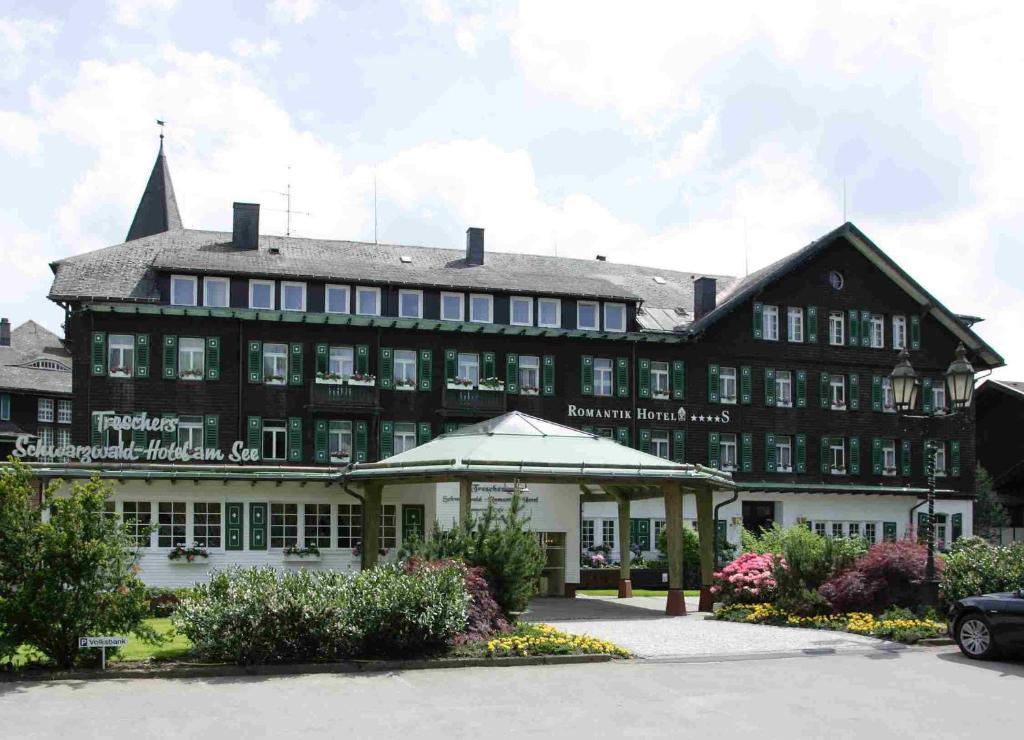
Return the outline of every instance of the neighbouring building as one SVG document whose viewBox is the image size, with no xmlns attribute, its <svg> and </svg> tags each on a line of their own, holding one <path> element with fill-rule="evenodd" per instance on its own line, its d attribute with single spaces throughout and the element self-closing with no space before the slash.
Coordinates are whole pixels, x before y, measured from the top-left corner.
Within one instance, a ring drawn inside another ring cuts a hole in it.
<svg viewBox="0 0 1024 740">
<path fill-rule="evenodd" d="M 1010 516 L 1009 527 L 1024 530 L 1024 436 L 1012 430 L 1019 430 L 1024 423 L 1024 382 L 988 379 L 977 389 L 975 398 L 977 431 L 978 462 L 992 477 L 994 490 Z M 1017 537 L 1024 540 L 1024 531 Z"/>
<path fill-rule="evenodd" d="M 166 557 L 173 544 L 195 542 L 211 551 L 208 564 L 286 562 L 288 549 L 317 545 L 321 567 L 358 568 L 361 504 L 342 484 L 340 473 L 349 462 L 382 459 L 463 425 L 515 410 L 604 435 L 663 457 L 731 471 L 741 491 L 716 496 L 719 532 L 733 542 L 744 527 L 803 522 L 825 535 L 895 538 L 907 533 L 911 510 L 925 490 L 923 438 L 893 412 L 887 377 L 904 345 L 925 380 L 922 413 L 941 415 L 945 402 L 941 377 L 961 341 L 978 371 L 1002 365 L 1000 356 L 849 222 L 790 256 L 743 279 L 616 263 L 486 251 L 483 228 L 468 228 L 465 250 L 270 236 L 259 232 L 259 205 L 235 202 L 233 228 L 229 233 L 182 229 L 162 147 L 126 242 L 55 262 L 50 298 L 66 309 L 66 334 L 74 368 L 73 465 L 40 466 L 40 478 L 85 476 L 96 470 L 117 481 L 114 512 L 138 524 L 144 578 L 153 583 L 186 583 L 196 575 Z M 540 485 L 530 495 L 534 526 L 561 550 L 565 582 L 577 582 L 579 549 L 604 542 L 619 548 L 615 503 L 591 492 L 570 510 L 554 507 Z M 973 417 L 941 423 L 939 539 L 970 533 L 975 453 Z M 380 537 L 390 556 L 408 535 L 452 518 L 458 487 L 439 485 L 384 489 Z M 652 552 L 664 513 L 655 501 L 635 505 L 632 537 Z M 474 509 L 493 496 L 506 501 L 509 484 L 476 487 Z M 686 517 L 695 518 L 693 500 L 686 500 Z"/>
</svg>

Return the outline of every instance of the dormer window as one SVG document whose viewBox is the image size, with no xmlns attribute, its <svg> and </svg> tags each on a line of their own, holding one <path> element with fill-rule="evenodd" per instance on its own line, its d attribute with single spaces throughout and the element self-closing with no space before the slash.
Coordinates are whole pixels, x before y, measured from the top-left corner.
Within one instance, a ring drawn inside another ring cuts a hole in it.
<svg viewBox="0 0 1024 740">
<path fill-rule="evenodd" d="M 350 309 L 350 292 L 348 286 L 340 285 L 327 285 L 325 291 L 325 309 L 327 313 L 331 313 L 348 314 Z"/>
<path fill-rule="evenodd" d="M 37 360 L 28 365 L 33 368 L 38 369 L 57 371 L 70 371 L 70 367 L 64 364 L 54 360 Z"/>
<path fill-rule="evenodd" d="M 545 298 L 540 298 L 537 305 L 538 317 L 537 323 L 539 327 L 556 328 L 561 328 L 561 303 L 560 299 Z"/>
<path fill-rule="evenodd" d="M 493 297 L 489 295 L 477 294 L 470 294 L 470 321 L 477 323 L 493 323 Z"/>
<path fill-rule="evenodd" d="M 275 306 L 274 285 L 274 281 L 258 280 L 249 280 L 249 307 L 253 309 L 273 310 Z"/>
<path fill-rule="evenodd" d="M 626 308 L 624 304 L 618 303 L 606 303 L 604 306 L 604 326 L 606 331 L 613 332 L 626 332 Z"/>
<path fill-rule="evenodd" d="M 225 308 L 229 306 L 230 298 L 230 282 L 229 278 L 217 277 L 204 277 L 203 282 L 204 288 L 203 305 L 207 307 L 212 307 Z"/>
<path fill-rule="evenodd" d="M 597 302 L 585 301 L 577 301 L 577 328 L 583 330 L 599 330 L 598 320 L 599 305 Z"/>
<path fill-rule="evenodd" d="M 423 294 L 421 290 L 401 290 L 399 293 L 399 317 L 404 318 L 422 318 Z"/>
<path fill-rule="evenodd" d="M 464 295 L 461 293 L 441 292 L 440 318 L 444 321 L 464 321 Z"/>
<path fill-rule="evenodd" d="M 303 282 L 281 282 L 281 309 L 287 311 L 295 311 L 302 312 L 306 310 L 306 284 Z"/>
<path fill-rule="evenodd" d="M 360 286 L 356 288 L 356 310 L 357 314 L 365 316 L 380 316 L 380 288 Z"/>
<path fill-rule="evenodd" d="M 533 326 L 533 299 L 529 297 L 515 296 L 510 299 L 510 324 L 521 326 Z"/>
<path fill-rule="evenodd" d="M 195 306 L 197 295 L 197 278 L 193 276 L 172 275 L 170 287 L 170 302 L 173 305 L 188 306 Z"/>
</svg>

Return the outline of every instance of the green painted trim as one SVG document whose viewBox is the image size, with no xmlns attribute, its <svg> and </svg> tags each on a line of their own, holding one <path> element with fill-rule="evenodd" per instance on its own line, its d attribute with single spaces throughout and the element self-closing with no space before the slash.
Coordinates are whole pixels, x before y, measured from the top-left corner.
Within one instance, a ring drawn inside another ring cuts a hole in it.
<svg viewBox="0 0 1024 740">
<path fill-rule="evenodd" d="M 816 484 L 788 483 L 776 481 L 735 481 L 735 487 L 742 491 L 761 490 L 807 492 L 851 492 L 896 495 L 919 495 L 927 493 L 928 488 L 860 485 L 854 484 Z M 936 493 L 941 495 L 958 496 L 969 498 L 974 498 L 964 492 L 948 489 L 937 489 Z"/>
</svg>

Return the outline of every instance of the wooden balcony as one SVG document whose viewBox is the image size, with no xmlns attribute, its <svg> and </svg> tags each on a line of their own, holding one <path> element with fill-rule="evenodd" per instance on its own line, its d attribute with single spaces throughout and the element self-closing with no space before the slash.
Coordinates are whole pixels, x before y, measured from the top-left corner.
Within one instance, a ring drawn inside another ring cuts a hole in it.
<svg viewBox="0 0 1024 740">
<path fill-rule="evenodd" d="M 477 416 L 484 418 L 488 418 L 500 415 L 507 411 L 507 397 L 505 391 L 483 391 L 476 389 L 453 389 L 445 387 L 443 394 L 443 411 L 446 415 Z"/>
<path fill-rule="evenodd" d="M 310 406 L 312 410 L 335 411 L 348 411 L 352 410 L 363 411 L 376 409 L 379 402 L 379 389 L 375 386 L 319 383 L 314 382 L 310 383 Z"/>
</svg>

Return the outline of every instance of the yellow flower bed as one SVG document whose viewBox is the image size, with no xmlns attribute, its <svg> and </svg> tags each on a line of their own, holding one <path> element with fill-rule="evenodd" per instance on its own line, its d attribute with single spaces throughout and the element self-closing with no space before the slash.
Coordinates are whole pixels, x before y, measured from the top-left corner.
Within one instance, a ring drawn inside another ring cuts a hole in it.
<svg viewBox="0 0 1024 740">
<path fill-rule="evenodd" d="M 630 652 L 610 642 L 585 635 L 574 635 L 558 631 L 548 625 L 522 625 L 515 633 L 495 638 L 487 642 L 487 656 L 492 657 L 583 654 L 603 654 L 626 658 L 630 657 Z"/>
<path fill-rule="evenodd" d="M 788 614 L 767 603 L 752 604 L 734 604 L 721 607 L 715 617 L 731 621 L 759 624 L 774 624 L 784 626 L 845 631 L 852 633 L 910 642 L 927 637 L 945 635 L 947 625 L 933 620 L 910 618 L 879 618 L 869 613 L 857 612 L 842 614 L 805 617 Z"/>
</svg>

